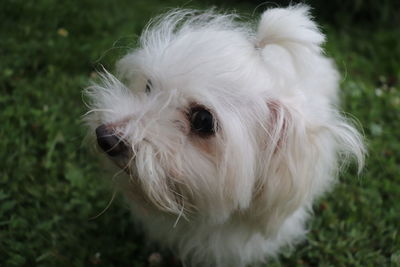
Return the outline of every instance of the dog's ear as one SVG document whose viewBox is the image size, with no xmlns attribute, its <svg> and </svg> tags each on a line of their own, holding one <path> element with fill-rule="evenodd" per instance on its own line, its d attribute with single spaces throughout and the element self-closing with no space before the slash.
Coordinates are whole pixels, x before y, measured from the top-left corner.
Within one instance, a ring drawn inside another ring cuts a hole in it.
<svg viewBox="0 0 400 267">
<path fill-rule="evenodd" d="M 315 159 L 316 155 L 310 145 L 310 137 L 308 134 L 307 123 L 301 113 L 295 106 L 278 99 L 268 99 L 266 102 L 267 112 L 267 116 L 264 120 L 264 127 L 262 127 L 260 153 L 258 157 L 260 162 L 258 177 L 254 191 L 251 209 L 252 216 L 258 221 L 263 222 L 260 226 L 260 230 L 269 235 L 275 233 L 284 222 L 284 220 L 300 207 L 304 205 L 306 199 L 310 189 L 310 185 L 313 174 L 309 167 Z"/>
<path fill-rule="evenodd" d="M 340 169 L 340 164 L 348 162 L 350 157 L 354 157 L 357 161 L 359 166 L 362 167 L 365 153 L 362 138 L 353 126 L 338 114 L 331 114 L 335 119 L 328 121 L 316 121 L 306 115 L 301 107 L 287 100 L 269 99 L 266 103 L 268 113 L 261 137 L 262 145 L 258 156 L 259 162 L 256 185 L 254 191 L 251 212 L 256 221 L 269 223 L 259 226 L 267 234 L 276 233 L 288 216 L 297 216 L 299 220 L 295 223 L 301 224 L 306 215 L 306 210 L 310 207 L 312 200 L 319 196 L 331 187 Z M 298 210 L 302 215 L 296 214 Z"/>
<path fill-rule="evenodd" d="M 292 6 L 285 8 L 275 8 L 266 10 L 262 15 L 258 26 L 257 37 L 257 42 L 256 46 L 261 49 L 270 44 L 275 44 L 290 49 L 294 46 L 304 46 L 313 49 L 319 49 L 320 45 L 324 42 L 324 35 L 319 30 L 315 22 L 312 20 L 309 12 L 310 8 L 305 5 L 300 4 L 298 5 Z"/>
</svg>

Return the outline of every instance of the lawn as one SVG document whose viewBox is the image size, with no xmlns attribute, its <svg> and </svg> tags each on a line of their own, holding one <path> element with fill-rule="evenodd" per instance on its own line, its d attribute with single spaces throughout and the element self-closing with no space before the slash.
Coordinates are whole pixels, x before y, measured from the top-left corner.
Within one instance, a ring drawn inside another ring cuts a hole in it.
<svg viewBox="0 0 400 267">
<path fill-rule="evenodd" d="M 138 35 L 150 17 L 175 6 L 198 7 L 210 6 L 199 1 L 160 0 L 136 1 L 123 0 L 113 1 L 70 1 L 42 0 L 34 1 L 6 0 L 0 2 L 0 188 L 0 266 L 146 266 L 148 256 L 158 248 L 146 246 L 140 229 L 131 222 L 127 206 L 118 196 L 104 214 L 100 214 L 106 207 L 113 194 L 108 181 L 111 176 L 84 142 L 85 130 L 81 120 L 85 110 L 81 93 L 93 75 L 102 65 L 111 70 L 116 59 L 134 46 Z M 337 188 L 315 205 L 315 218 L 311 221 L 309 238 L 293 251 L 284 251 L 279 259 L 273 261 L 270 266 L 400 266 L 400 29 L 392 25 L 375 23 L 338 23 L 321 20 L 323 31 L 328 35 L 327 54 L 333 57 L 342 73 L 343 110 L 358 119 L 365 133 L 369 151 L 365 171 L 358 177 L 352 167 L 342 174 Z M 236 9 L 250 18 L 257 4 L 239 2 L 218 1 L 220 7 Z M 262 11 L 263 6 L 257 8 L 255 15 Z"/>
</svg>

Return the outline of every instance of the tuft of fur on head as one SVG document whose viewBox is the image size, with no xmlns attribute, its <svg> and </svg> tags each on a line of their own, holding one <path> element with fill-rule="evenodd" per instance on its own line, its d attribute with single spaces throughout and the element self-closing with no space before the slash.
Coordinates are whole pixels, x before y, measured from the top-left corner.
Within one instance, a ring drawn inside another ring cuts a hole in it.
<svg viewBox="0 0 400 267">
<path fill-rule="evenodd" d="M 314 200 L 332 187 L 342 164 L 355 157 L 361 171 L 365 152 L 362 137 L 350 122 L 338 110 L 337 90 L 339 76 L 332 61 L 324 56 L 321 46 L 325 38 L 309 15 L 309 8 L 303 4 L 284 8 L 268 9 L 261 17 L 256 31 L 249 25 L 237 22 L 237 15 L 219 14 L 213 11 L 174 10 L 153 20 L 145 29 L 140 39 L 140 46 L 117 62 L 118 79 L 106 71 L 101 75 L 101 82 L 87 89 L 87 94 L 91 100 L 90 109 L 86 118 L 92 134 L 99 125 L 106 125 L 128 148 L 129 153 L 111 159 L 126 171 L 118 183 L 131 205 L 135 219 L 143 224 L 150 238 L 172 248 L 185 263 L 194 266 L 244 266 L 249 263 L 265 261 L 266 257 L 276 255 L 280 247 L 298 242 L 305 234 L 305 222 Z M 214 128 L 204 135 L 194 131 L 191 119 L 195 110 L 204 110 L 212 115 Z"/>
</svg>

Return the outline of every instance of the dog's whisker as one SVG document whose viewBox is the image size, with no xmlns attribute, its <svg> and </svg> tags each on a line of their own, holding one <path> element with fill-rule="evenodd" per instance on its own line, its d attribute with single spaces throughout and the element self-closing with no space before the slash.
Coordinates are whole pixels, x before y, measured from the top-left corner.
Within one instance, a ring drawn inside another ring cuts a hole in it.
<svg viewBox="0 0 400 267">
<path fill-rule="evenodd" d="M 179 213 L 175 222 L 173 226 L 173 228 L 177 228 L 176 227 L 180 219 L 184 213 L 184 202 L 182 202 L 182 207 L 180 213 Z"/>
<path fill-rule="evenodd" d="M 104 209 L 98 214 L 94 216 L 89 218 L 89 220 L 93 220 L 96 219 L 105 213 L 109 208 L 113 202 L 115 198 L 117 191 L 117 189 L 114 189 L 112 196 L 110 200 Z"/>
</svg>

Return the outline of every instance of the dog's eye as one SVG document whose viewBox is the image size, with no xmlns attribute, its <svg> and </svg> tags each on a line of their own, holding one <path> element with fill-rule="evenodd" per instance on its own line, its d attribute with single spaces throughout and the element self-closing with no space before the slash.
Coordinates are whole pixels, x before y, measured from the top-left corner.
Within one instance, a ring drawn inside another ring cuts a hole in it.
<svg viewBox="0 0 400 267">
<path fill-rule="evenodd" d="M 207 110 L 199 107 L 199 108 L 192 109 L 190 113 L 190 118 L 191 128 L 192 132 L 203 135 L 209 135 L 213 134 L 215 130 L 214 127 L 214 119 L 211 113 Z"/>
<path fill-rule="evenodd" d="M 151 92 L 152 84 L 150 80 L 147 80 L 146 87 L 145 88 L 145 92 L 148 94 Z"/>
</svg>

